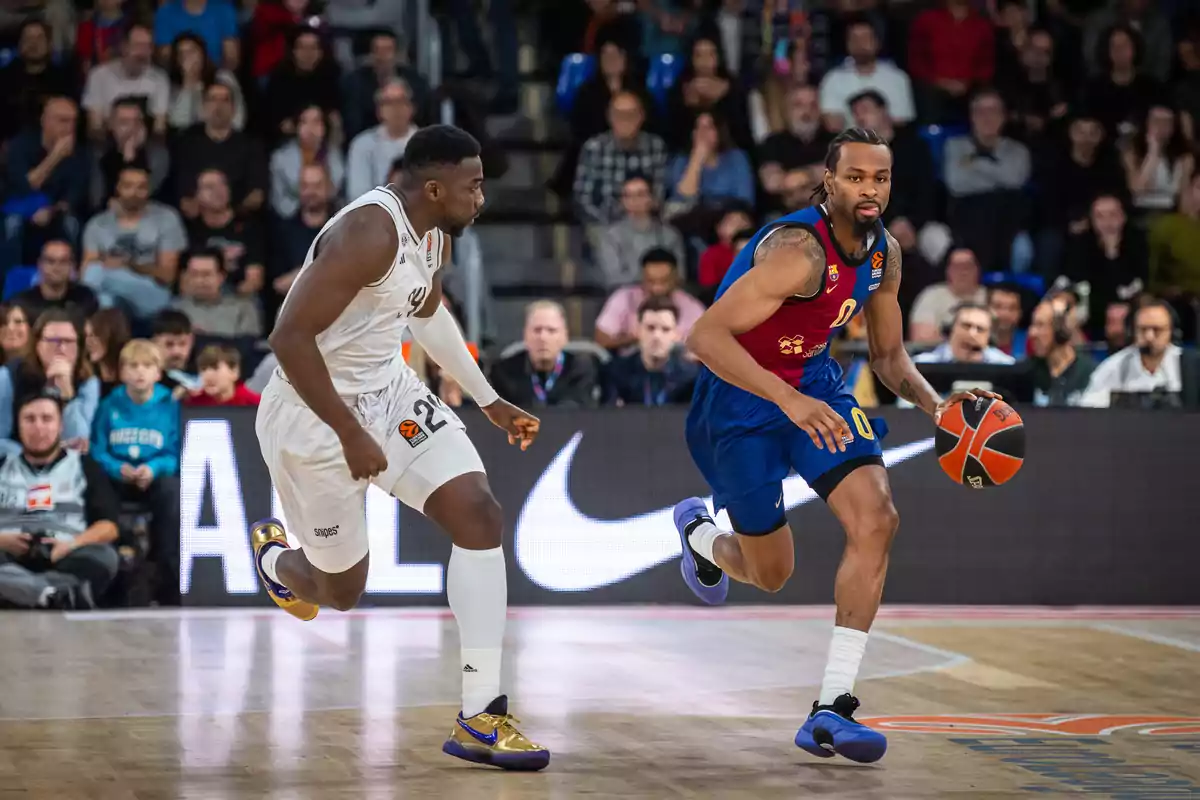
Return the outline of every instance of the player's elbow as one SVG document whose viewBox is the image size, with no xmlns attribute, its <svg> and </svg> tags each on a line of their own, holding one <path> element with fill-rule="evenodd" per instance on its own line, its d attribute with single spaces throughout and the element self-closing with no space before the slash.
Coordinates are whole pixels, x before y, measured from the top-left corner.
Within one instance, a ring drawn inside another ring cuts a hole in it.
<svg viewBox="0 0 1200 800">
<path fill-rule="evenodd" d="M 283 323 L 281 320 L 272 331 L 267 339 L 269 345 L 271 349 L 278 357 L 281 352 L 286 352 L 293 344 L 296 340 L 297 332 L 293 326 Z"/>
<path fill-rule="evenodd" d="M 872 371 L 876 374 L 881 376 L 889 373 L 907 357 L 907 352 L 903 344 L 899 344 L 888 346 L 871 345 L 869 349 L 869 358 Z"/>
<path fill-rule="evenodd" d="M 686 337 L 685 344 L 688 351 L 703 361 L 706 357 L 711 337 L 711 323 L 706 322 L 702 316 L 693 326 Z"/>
</svg>

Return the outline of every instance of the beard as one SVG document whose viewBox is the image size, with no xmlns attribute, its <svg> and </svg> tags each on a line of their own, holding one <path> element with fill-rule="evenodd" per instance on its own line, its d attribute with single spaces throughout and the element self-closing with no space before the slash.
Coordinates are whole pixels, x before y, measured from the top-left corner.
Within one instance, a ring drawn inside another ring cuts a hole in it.
<svg viewBox="0 0 1200 800">
<path fill-rule="evenodd" d="M 860 219 L 856 212 L 853 216 L 853 222 L 852 229 L 856 238 L 865 238 L 873 229 L 879 218 L 866 220 Z"/>
<path fill-rule="evenodd" d="M 23 448 L 24 453 L 31 461 L 43 461 L 47 460 L 57 452 L 60 446 L 60 442 L 55 441 L 47 448 L 37 450 L 26 447 Z"/>
</svg>

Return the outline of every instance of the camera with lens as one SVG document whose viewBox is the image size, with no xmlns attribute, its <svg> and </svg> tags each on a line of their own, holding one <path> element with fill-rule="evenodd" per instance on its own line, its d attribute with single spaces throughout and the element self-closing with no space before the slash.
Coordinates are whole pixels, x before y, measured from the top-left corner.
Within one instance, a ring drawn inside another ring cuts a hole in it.
<svg viewBox="0 0 1200 800">
<path fill-rule="evenodd" d="M 43 532 L 28 532 L 31 538 L 28 550 L 23 560 L 25 566 L 32 571 L 44 571 L 52 568 L 51 554 L 57 540 L 51 533 Z"/>
</svg>

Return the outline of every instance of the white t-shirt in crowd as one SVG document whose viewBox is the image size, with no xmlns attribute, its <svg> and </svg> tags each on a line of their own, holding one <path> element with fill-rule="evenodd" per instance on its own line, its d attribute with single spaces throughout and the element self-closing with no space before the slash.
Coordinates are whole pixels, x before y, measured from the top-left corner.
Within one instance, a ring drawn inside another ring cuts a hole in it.
<svg viewBox="0 0 1200 800">
<path fill-rule="evenodd" d="M 119 59 L 92 68 L 88 73 L 81 104 L 84 109 L 107 116 L 116 100 L 126 97 L 136 97 L 145 98 L 150 117 L 164 116 L 167 112 L 170 98 L 170 84 L 166 72 L 151 64 L 137 77 L 129 77 Z"/>
<path fill-rule="evenodd" d="M 848 100 L 863 92 L 874 89 L 887 101 L 889 115 L 896 123 L 907 123 L 916 117 L 911 82 L 907 74 L 887 60 L 877 60 L 871 73 L 860 73 L 850 58 L 844 64 L 829 71 L 822 80 L 819 89 L 819 102 L 822 113 L 843 115 L 848 125 L 853 122 Z"/>
<path fill-rule="evenodd" d="M 1112 392 L 1147 393 L 1158 391 L 1178 393 L 1182 391 L 1181 357 L 1182 349 L 1177 345 L 1171 344 L 1157 370 L 1152 373 L 1146 369 L 1136 346 L 1131 346 L 1121 350 L 1102 362 L 1092 374 L 1087 388 L 1080 402 L 1080 406 L 1103 408 L 1110 407 Z"/>
<path fill-rule="evenodd" d="M 985 303 L 987 298 L 986 288 L 979 286 L 973 295 L 965 298 L 955 295 L 946 283 L 939 283 L 927 287 L 918 294 L 914 302 L 909 319 L 910 326 L 916 324 L 930 324 L 938 326 L 948 324 L 952 319 L 953 312 L 956 307 L 965 302 Z"/>
</svg>

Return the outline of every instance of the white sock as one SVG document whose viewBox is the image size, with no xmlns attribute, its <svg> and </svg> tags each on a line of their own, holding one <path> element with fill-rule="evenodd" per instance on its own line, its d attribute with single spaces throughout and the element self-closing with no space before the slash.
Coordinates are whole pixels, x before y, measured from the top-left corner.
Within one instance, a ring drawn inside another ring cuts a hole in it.
<svg viewBox="0 0 1200 800">
<path fill-rule="evenodd" d="M 843 694 L 852 693 L 868 639 L 868 633 L 844 627 L 834 626 L 826 667 L 818 701 L 820 705 L 828 705 L 833 703 L 834 699 Z"/>
<path fill-rule="evenodd" d="M 732 535 L 728 532 L 722 531 L 711 522 L 700 522 L 688 536 L 688 541 L 692 548 L 711 563 L 716 564 L 714 556 L 714 543 L 718 537 Z"/>
<path fill-rule="evenodd" d="M 453 546 L 448 568 L 447 585 L 448 602 L 458 624 L 460 640 L 462 679 L 462 713 L 464 718 L 469 718 L 482 712 L 500 693 L 500 680 L 502 645 L 506 620 L 507 586 L 504 554 L 502 548 L 486 550 L 470 550 Z"/>
<path fill-rule="evenodd" d="M 282 546 L 278 546 L 272 545 L 267 548 L 262 557 L 261 562 L 263 572 L 274 582 L 282 584 L 277 575 L 276 570 L 276 563 L 279 558 L 286 548 Z"/>
</svg>

